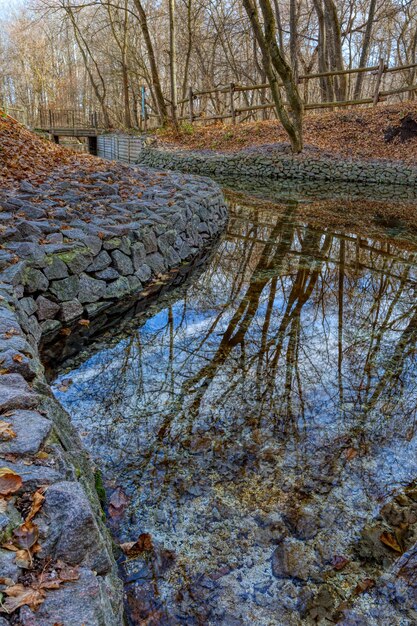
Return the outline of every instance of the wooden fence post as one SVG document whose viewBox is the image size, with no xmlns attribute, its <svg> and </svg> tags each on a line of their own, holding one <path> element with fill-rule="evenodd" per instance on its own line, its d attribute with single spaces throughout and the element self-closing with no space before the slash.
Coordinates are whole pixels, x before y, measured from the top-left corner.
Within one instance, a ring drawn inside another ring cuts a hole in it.
<svg viewBox="0 0 417 626">
<path fill-rule="evenodd" d="M 189 88 L 189 111 L 190 123 L 193 124 L 194 116 L 193 99 L 194 101 L 193 91 L 191 85 Z"/>
<path fill-rule="evenodd" d="M 385 68 L 384 59 L 381 57 L 379 61 L 379 66 L 378 68 L 376 81 L 373 99 L 373 106 L 376 106 L 379 100 L 380 96 L 380 88 L 383 72 L 384 74 Z"/>
<path fill-rule="evenodd" d="M 236 117 L 234 105 L 234 90 L 235 88 L 234 83 L 230 83 L 229 89 L 230 97 L 230 108 L 232 120 L 232 123 L 235 124 L 236 122 Z"/>
<path fill-rule="evenodd" d="M 147 122 L 146 101 L 146 96 L 145 87 L 146 86 L 142 85 L 141 90 L 141 106 L 142 118 L 144 122 L 144 132 L 148 131 L 147 130 Z"/>
</svg>

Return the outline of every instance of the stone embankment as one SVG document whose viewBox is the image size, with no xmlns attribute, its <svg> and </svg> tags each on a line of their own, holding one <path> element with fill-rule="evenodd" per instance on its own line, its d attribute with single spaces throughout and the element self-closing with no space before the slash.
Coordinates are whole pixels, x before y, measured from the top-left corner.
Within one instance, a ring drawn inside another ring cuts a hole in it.
<svg viewBox="0 0 417 626">
<path fill-rule="evenodd" d="M 308 148 L 300 155 L 293 155 L 286 144 L 277 144 L 269 146 L 258 147 L 235 152 L 191 151 L 158 147 L 144 147 L 139 156 L 138 163 L 152 167 L 169 169 L 202 174 L 209 176 L 246 176 L 255 178 L 282 179 L 301 181 L 321 181 L 354 183 L 362 185 L 372 184 L 417 187 L 417 167 L 408 165 L 398 161 L 387 161 L 382 159 L 368 160 L 351 159 L 325 153 L 315 148 Z"/>
<path fill-rule="evenodd" d="M 185 175 L 161 173 L 98 161 L 95 173 L 88 167 L 63 167 L 40 184 L 23 181 L 17 189 L 0 192 L 0 423 L 3 427 L 0 443 L 1 465 L 18 474 L 24 480 L 20 490 L 7 497 L 0 509 L 0 550 L 1 592 L 13 582 L 27 586 L 32 570 L 23 569 L 13 549 L 4 549 L 4 545 L 20 547 L 22 540 L 22 524 L 34 491 L 45 486 L 45 500 L 33 520 L 37 528 L 40 551 L 36 553 L 34 567 L 38 572 L 62 562 L 78 568 L 79 577 L 48 592 L 36 612 L 26 604 L 18 610 L 21 626 L 64 624 L 68 626 L 117 626 L 122 623 L 122 588 L 97 493 L 95 471 L 66 412 L 54 398 L 46 382 L 38 348 L 43 337 L 70 333 L 72 325 L 85 325 L 121 300 L 143 296 L 148 288 L 171 269 L 192 261 L 223 229 L 227 219 L 227 212 L 220 189 L 210 180 Z M 1 612 L 0 625 L 8 624 L 8 616 Z"/>
</svg>

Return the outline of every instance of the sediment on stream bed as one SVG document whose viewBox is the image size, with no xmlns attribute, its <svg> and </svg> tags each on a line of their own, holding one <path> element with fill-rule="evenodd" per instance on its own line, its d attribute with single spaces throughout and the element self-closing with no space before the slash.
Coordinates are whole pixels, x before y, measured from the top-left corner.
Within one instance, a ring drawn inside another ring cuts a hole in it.
<svg viewBox="0 0 417 626">
<path fill-rule="evenodd" d="M 54 341 L 77 325 L 89 326 L 100 313 L 101 319 L 119 303 L 146 297 L 156 283 L 168 280 L 171 272 L 198 257 L 222 231 L 227 220 L 227 210 L 219 186 L 207 179 L 179 174 L 169 174 L 97 161 L 97 170 L 92 172 L 91 163 L 77 167 L 63 166 L 34 184 L 25 179 L 10 190 L 0 190 L 0 419 L 8 424 L 15 436 L 0 440 L 1 465 L 17 473 L 23 480 L 22 488 L 7 499 L 7 508 L 0 515 L 1 544 L 11 540 L 25 518 L 22 502 L 41 487 L 46 487 L 43 505 L 34 520 L 39 530 L 40 551 L 36 556 L 37 562 L 61 562 L 78 568 L 79 578 L 48 592 L 36 612 L 26 605 L 18 609 L 20 624 L 50 626 L 55 623 L 117 626 L 123 622 L 122 585 L 118 577 L 111 539 L 105 526 L 96 488 L 95 469 L 86 453 L 68 415 L 53 396 L 46 381 L 38 350 L 41 340 Z M 26 572 L 16 563 L 15 552 L 0 548 L 0 569 L 4 577 L 18 584 Z M 2 613 L 0 624 L 7 623 L 8 616 Z"/>
</svg>

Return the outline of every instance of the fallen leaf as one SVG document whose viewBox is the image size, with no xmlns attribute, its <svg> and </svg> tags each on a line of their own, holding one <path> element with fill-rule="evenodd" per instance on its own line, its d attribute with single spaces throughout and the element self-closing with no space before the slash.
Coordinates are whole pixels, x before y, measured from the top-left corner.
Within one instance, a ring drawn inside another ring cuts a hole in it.
<svg viewBox="0 0 417 626">
<path fill-rule="evenodd" d="M 39 511 L 46 497 L 43 494 L 43 489 L 39 489 L 32 495 L 32 505 L 30 510 L 28 514 L 25 519 L 25 522 L 29 522 Z"/>
<path fill-rule="evenodd" d="M 4 440 L 8 440 L 16 437 L 16 434 L 13 429 L 11 423 L 1 420 L 0 421 L 0 438 Z"/>
<path fill-rule="evenodd" d="M 70 566 L 62 561 L 57 561 L 56 566 L 60 580 L 64 582 L 74 581 L 79 579 L 80 574 L 79 573 L 79 568 Z"/>
<path fill-rule="evenodd" d="M 82 319 L 78 321 L 79 325 L 85 326 L 89 326 L 90 325 L 90 321 L 86 319 Z"/>
<path fill-rule="evenodd" d="M 332 560 L 331 564 L 333 568 L 337 571 L 339 571 L 343 569 L 349 562 L 349 560 L 345 557 L 341 555 L 335 555 Z"/>
<path fill-rule="evenodd" d="M 152 536 L 148 533 L 142 533 L 135 542 L 129 542 L 121 544 L 120 546 L 123 551 L 127 556 L 132 557 L 138 556 L 144 552 L 148 552 L 153 550 Z"/>
<path fill-rule="evenodd" d="M 32 556 L 29 550 L 28 550 L 21 549 L 16 551 L 15 556 L 15 564 L 19 567 L 26 569 L 30 569 L 33 565 L 33 561 Z"/>
<path fill-rule="evenodd" d="M 7 588 L 4 592 L 8 597 L 3 602 L 0 607 L 0 611 L 10 614 L 22 606 L 26 605 L 35 610 L 45 600 L 45 592 L 29 587 L 25 587 L 21 584 L 17 584 Z"/>
<path fill-rule="evenodd" d="M 114 519 L 120 517 L 123 513 L 129 501 L 128 497 L 126 495 L 121 487 L 117 487 L 111 496 L 109 503 L 109 512 L 110 516 Z"/>
<path fill-rule="evenodd" d="M 395 535 L 387 531 L 384 531 L 380 536 L 380 541 L 385 545 L 394 551 L 400 553 L 402 555 L 403 551 L 396 538 Z"/>
<path fill-rule="evenodd" d="M 14 530 L 13 535 L 17 539 L 19 547 L 25 550 L 29 550 L 37 541 L 39 534 L 37 525 L 30 521 L 26 521 L 20 526 Z"/>
<path fill-rule="evenodd" d="M 21 476 L 12 470 L 6 467 L 2 467 L 0 470 L 0 495 L 9 495 L 18 491 L 21 487 L 23 483 Z"/>
<path fill-rule="evenodd" d="M 345 450 L 345 458 L 349 461 L 356 457 L 358 453 L 356 449 L 352 448 L 349 448 Z"/>
<path fill-rule="evenodd" d="M 23 356 L 20 354 L 14 354 L 12 358 L 14 362 L 21 363 L 22 363 L 23 359 Z"/>
<path fill-rule="evenodd" d="M 12 328 L 5 332 L 4 333 L 4 338 L 9 339 L 16 335 L 20 334 L 19 333 L 16 329 Z"/>
<path fill-rule="evenodd" d="M 41 460 L 45 460 L 49 458 L 49 454 L 47 452 L 43 451 L 39 451 L 35 456 L 36 458 Z"/>
<path fill-rule="evenodd" d="M 368 579 L 368 578 L 361 581 L 357 584 L 357 585 L 354 590 L 354 593 L 358 595 L 365 592 L 369 589 L 375 586 L 375 581 L 372 579 Z"/>
</svg>

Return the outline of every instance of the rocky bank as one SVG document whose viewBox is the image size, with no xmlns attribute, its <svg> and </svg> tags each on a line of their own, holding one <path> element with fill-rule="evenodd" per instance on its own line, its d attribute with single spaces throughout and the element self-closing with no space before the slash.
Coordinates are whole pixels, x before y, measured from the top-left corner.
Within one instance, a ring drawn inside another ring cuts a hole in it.
<svg viewBox="0 0 417 626">
<path fill-rule="evenodd" d="M 53 170 L 40 181 L 21 180 L 14 188 L 0 191 L 0 423 L 4 426 L 0 441 L 1 465 L 18 474 L 23 482 L 21 488 L 4 498 L 0 514 L 0 552 L 1 590 L 5 591 L 13 583 L 28 585 L 32 570 L 53 569 L 57 562 L 77 568 L 78 577 L 47 591 L 45 599 L 36 611 L 25 604 L 10 616 L 1 612 L 0 624 L 12 624 L 49 626 L 62 623 L 66 626 L 122 625 L 122 584 L 118 577 L 111 540 L 105 525 L 97 490 L 100 468 L 93 467 L 67 414 L 50 392 L 39 356 L 39 343 L 46 339 L 50 342 L 82 325 L 87 326 L 122 302 L 146 297 L 154 285 L 169 278 L 170 271 L 194 260 L 221 232 L 227 220 L 227 212 L 221 190 L 210 180 L 186 175 L 162 173 L 98 161 L 94 172 L 90 162 L 67 165 Z M 40 547 L 30 568 L 21 568 L 12 547 L 22 547 L 21 528 L 34 491 L 44 487 L 44 502 L 34 518 Z"/>
<path fill-rule="evenodd" d="M 139 155 L 138 163 L 153 167 L 172 169 L 218 177 L 248 177 L 264 179 L 301 181 L 321 184 L 325 181 L 333 183 L 352 183 L 362 185 L 393 185 L 417 188 L 417 167 L 398 161 L 391 161 L 384 159 L 360 159 L 346 157 L 324 152 L 313 147 L 307 147 L 302 154 L 293 154 L 287 144 L 277 144 L 248 148 L 235 152 L 222 152 L 210 150 L 193 150 L 175 149 L 165 146 L 144 148 Z"/>
</svg>

